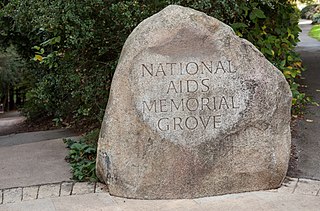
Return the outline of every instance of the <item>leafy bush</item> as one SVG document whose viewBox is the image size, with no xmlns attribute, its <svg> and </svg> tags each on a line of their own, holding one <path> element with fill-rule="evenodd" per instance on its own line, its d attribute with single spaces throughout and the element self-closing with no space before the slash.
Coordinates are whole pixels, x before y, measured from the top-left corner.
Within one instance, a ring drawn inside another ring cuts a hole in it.
<svg viewBox="0 0 320 211">
<path fill-rule="evenodd" d="M 232 26 L 238 35 L 249 40 L 276 66 L 282 71 L 289 82 L 294 96 L 293 103 L 297 112 L 306 100 L 304 94 L 298 91 L 299 86 L 296 81 L 303 69 L 300 58 L 293 50 L 298 40 L 298 13 L 288 0 L 256 0 L 252 1 L 232 0 L 207 0 L 199 1 L 193 0 L 125 1 L 112 0 L 108 1 L 100 0 L 67 1 L 61 0 L 12 0 L 0 4 L 0 44 L 5 47 L 13 43 L 17 48 L 18 52 L 28 63 L 29 71 L 34 80 L 33 88 L 28 94 L 28 102 L 24 108 L 24 112 L 31 118 L 45 115 L 59 121 L 68 121 L 88 130 L 100 127 L 107 101 L 112 77 L 123 45 L 127 37 L 137 24 L 146 18 L 159 11 L 169 4 L 177 4 L 190 7 L 204 12 Z"/>
<path fill-rule="evenodd" d="M 301 18 L 306 19 L 312 19 L 314 14 L 319 13 L 320 11 L 320 5 L 318 4 L 311 4 L 313 5 L 309 5 L 305 7 L 301 10 Z"/>
<path fill-rule="evenodd" d="M 320 11 L 319 13 L 315 13 L 312 18 L 312 24 L 320 24 Z"/>
<path fill-rule="evenodd" d="M 71 165 L 73 175 L 73 179 L 80 181 L 97 181 L 95 163 L 96 165 L 96 159 L 97 143 L 99 132 L 100 131 L 96 129 L 87 134 L 79 140 L 65 139 L 64 141 L 69 149 L 69 155 L 65 158 Z"/>
</svg>

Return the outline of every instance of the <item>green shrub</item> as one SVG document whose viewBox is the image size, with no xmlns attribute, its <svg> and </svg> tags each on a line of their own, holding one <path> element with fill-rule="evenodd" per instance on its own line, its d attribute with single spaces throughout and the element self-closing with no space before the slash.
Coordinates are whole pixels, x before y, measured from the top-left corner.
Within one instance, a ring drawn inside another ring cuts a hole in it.
<svg viewBox="0 0 320 211">
<path fill-rule="evenodd" d="M 318 4 L 312 4 L 314 5 L 309 5 L 305 7 L 301 10 L 301 18 L 306 19 L 312 19 L 314 14 L 319 13 L 320 11 L 320 5 Z"/>
<path fill-rule="evenodd" d="M 319 13 L 315 13 L 312 18 L 312 24 L 320 24 L 320 11 Z"/>
<path fill-rule="evenodd" d="M 23 110 L 30 116 L 36 118 L 40 115 L 46 115 L 53 119 L 78 125 L 89 130 L 93 128 L 100 127 L 107 101 L 112 77 L 123 45 L 127 37 L 138 23 L 162 9 L 169 4 L 177 4 L 190 7 L 204 12 L 232 26 L 238 35 L 249 40 L 276 66 L 282 71 L 289 82 L 294 96 L 293 103 L 295 111 L 299 111 L 306 100 L 304 94 L 299 92 L 299 86 L 296 79 L 300 77 L 303 68 L 299 56 L 294 52 L 294 48 L 298 41 L 299 28 L 298 24 L 299 14 L 288 0 L 256 0 L 252 1 L 234 0 L 207 0 L 199 1 L 193 0 L 125 1 L 112 0 L 108 1 L 98 0 L 69 1 L 59 0 L 13 0 L 6 4 L 3 3 L 0 12 L 0 43 L 4 47 L 11 43 L 17 46 L 18 52 L 28 63 L 29 71 L 34 81 L 32 89 L 28 94 L 28 102 Z"/>
<path fill-rule="evenodd" d="M 66 159 L 71 165 L 73 175 L 73 179 L 79 181 L 97 181 L 96 172 L 96 160 L 97 142 L 99 134 L 99 130 L 96 129 L 88 133 L 79 140 L 65 139 L 64 141 L 69 149 L 69 153 Z"/>
</svg>

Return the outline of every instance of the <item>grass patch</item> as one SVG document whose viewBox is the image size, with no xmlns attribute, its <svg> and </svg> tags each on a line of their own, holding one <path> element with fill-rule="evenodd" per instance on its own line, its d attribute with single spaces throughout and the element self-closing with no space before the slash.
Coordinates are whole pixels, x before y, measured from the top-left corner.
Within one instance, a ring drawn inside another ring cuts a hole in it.
<svg viewBox="0 0 320 211">
<path fill-rule="evenodd" d="M 309 32 L 309 36 L 314 38 L 320 41 L 320 25 L 317 25 L 313 26 L 311 30 Z"/>
</svg>

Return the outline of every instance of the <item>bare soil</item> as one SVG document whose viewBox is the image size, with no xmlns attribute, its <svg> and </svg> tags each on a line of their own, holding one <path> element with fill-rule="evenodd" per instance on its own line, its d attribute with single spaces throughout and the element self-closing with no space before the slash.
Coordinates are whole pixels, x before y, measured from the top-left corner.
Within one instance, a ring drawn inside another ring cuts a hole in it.
<svg viewBox="0 0 320 211">
<path fill-rule="evenodd" d="M 289 163 L 288 167 L 287 176 L 292 177 L 298 177 L 299 173 L 299 171 L 297 167 L 298 159 L 297 149 L 296 145 L 292 142 L 291 143 L 291 150 Z M 296 138 L 298 133 L 297 128 L 297 122 L 301 117 L 297 118 L 292 118 L 291 123 L 291 135 L 292 139 Z"/>
<path fill-rule="evenodd" d="M 58 129 L 63 128 L 62 126 L 57 126 L 52 122 L 51 118 L 43 118 L 32 122 L 27 120 L 21 123 L 18 123 L 13 125 L 11 124 L 7 126 L 4 126 L 0 127 L 0 136 L 3 136 L 13 134 L 29 132 L 42 131 Z M 19 112 L 17 111 L 12 111 L 2 114 L 0 114 L 0 122 L 1 120 L 5 121 L 6 117 L 11 119 L 17 117 L 15 118 L 20 118 L 21 116 Z"/>
</svg>

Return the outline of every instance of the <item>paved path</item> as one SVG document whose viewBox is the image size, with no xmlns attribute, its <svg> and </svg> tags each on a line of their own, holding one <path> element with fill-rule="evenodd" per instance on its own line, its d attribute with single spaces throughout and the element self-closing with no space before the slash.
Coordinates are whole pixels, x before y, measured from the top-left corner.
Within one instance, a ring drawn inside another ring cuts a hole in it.
<svg viewBox="0 0 320 211">
<path fill-rule="evenodd" d="M 20 124 L 21 123 L 23 123 L 26 119 L 25 117 L 21 116 L 19 112 L 17 111 L 13 111 L 11 112 L 1 113 L 0 116 L 0 134 L 11 129 L 13 127 Z"/>
<path fill-rule="evenodd" d="M 20 112 L 18 111 L 12 111 L 8 112 L 0 113 L 0 119 L 3 118 L 9 118 L 21 116 Z"/>
<path fill-rule="evenodd" d="M 2 190 L 2 205 L 0 205 L 0 211 L 13 211 L 17 210 L 30 211 L 74 211 L 72 210 L 87 211 L 91 210 L 122 211 L 182 211 L 222 211 L 232 210 L 243 211 L 284 211 L 282 210 L 299 211 L 305 210 L 312 211 L 318 211 L 320 207 L 320 198 L 319 194 L 320 188 L 320 182 L 310 180 L 289 178 L 287 182 L 280 188 L 275 190 L 252 192 L 194 199 L 172 200 L 141 200 L 127 199 L 111 196 L 106 191 L 102 184 L 76 183 L 72 187 L 68 182 L 56 184 Z"/>
<path fill-rule="evenodd" d="M 293 172 L 294 176 L 320 180 L 320 112 L 319 107 L 311 105 L 307 107 L 305 117 L 297 122 L 297 137 L 293 137 L 292 141 L 296 148 L 298 158 L 296 171 Z M 303 62 L 307 69 L 307 71 L 303 73 L 305 79 L 300 82 L 307 86 L 306 91 L 307 95 L 312 96 L 316 102 L 320 103 L 320 42 L 308 36 L 308 33 L 312 26 L 308 21 L 307 24 L 301 24 L 302 32 L 299 37 L 301 41 L 296 49 L 301 55 Z"/>
<path fill-rule="evenodd" d="M 67 129 L 58 129 L 54 130 L 42 131 L 23 133 L 13 134 L 4 136 L 0 136 L 0 149 L 2 148 L 1 147 L 18 145 L 23 144 L 38 142 L 45 141 L 49 140 L 76 136 L 76 134 L 71 131 Z"/>
<path fill-rule="evenodd" d="M 58 182 L 69 180 L 72 176 L 70 172 L 70 166 L 65 160 L 67 153 L 66 145 L 63 143 L 62 139 L 54 139 L 45 141 L 32 143 L 15 145 L 11 146 L 0 147 L 0 189 L 5 188 L 13 187 L 34 185 L 47 183 Z"/>
<path fill-rule="evenodd" d="M 65 160 L 65 158 L 68 153 L 66 146 L 63 142 L 62 138 L 73 137 L 73 139 L 77 135 L 66 129 L 59 129 L 57 130 L 41 131 L 35 132 L 12 134 L 4 136 L 0 136 L 0 189 L 6 188 L 26 186 L 50 183 L 56 182 L 67 181 L 72 177 L 69 164 Z M 9 112 L 0 115 L 0 130 L 10 129 L 13 133 L 16 125 L 24 121 L 24 117 L 20 116 L 19 112 Z"/>
</svg>

